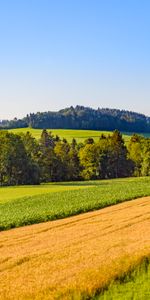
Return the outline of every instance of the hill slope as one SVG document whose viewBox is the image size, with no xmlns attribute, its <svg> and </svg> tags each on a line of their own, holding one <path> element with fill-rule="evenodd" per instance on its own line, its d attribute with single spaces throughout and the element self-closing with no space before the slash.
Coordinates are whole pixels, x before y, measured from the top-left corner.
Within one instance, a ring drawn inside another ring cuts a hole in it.
<svg viewBox="0 0 150 300">
<path fill-rule="evenodd" d="M 117 275 L 121 274 L 129 269 L 131 265 L 139 262 L 142 257 L 150 254 L 150 197 L 138 199 L 101 210 L 74 217 L 67 219 L 15 229 L 1 233 L 0 238 L 0 267 L 1 275 L 0 288 L 1 300 L 8 299 L 17 299 L 21 300 L 26 299 L 64 299 L 76 299 L 71 296 L 78 293 L 79 299 L 81 295 L 91 295 L 99 288 L 104 286 Z"/>
<path fill-rule="evenodd" d="M 121 131 L 136 132 L 150 132 L 150 117 L 146 117 L 145 115 L 133 112 L 123 110 L 103 108 L 94 109 L 87 107 L 79 106 L 74 107 L 76 108 L 72 107 L 63 109 L 57 112 L 39 112 L 35 114 L 29 114 L 24 118 L 20 120 L 15 119 L 11 121 L 2 121 L 0 124 L 1 128 L 14 128 L 25 127 L 40 128 L 67 129 L 71 129 L 106 130 L 108 131 L 117 129 Z"/>
</svg>

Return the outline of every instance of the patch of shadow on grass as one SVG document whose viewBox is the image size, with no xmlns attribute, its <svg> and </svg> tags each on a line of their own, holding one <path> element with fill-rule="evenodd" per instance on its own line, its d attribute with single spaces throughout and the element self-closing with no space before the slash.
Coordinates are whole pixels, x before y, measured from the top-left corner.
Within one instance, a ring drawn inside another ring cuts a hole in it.
<svg viewBox="0 0 150 300">
<path fill-rule="evenodd" d="M 150 256 L 146 256 L 142 257 L 141 261 L 130 267 L 125 273 L 116 275 L 113 280 L 112 280 L 105 285 L 106 286 L 99 288 L 101 289 L 97 289 L 95 293 L 91 296 L 86 295 L 85 297 L 82 297 L 79 299 L 98 300 L 100 296 L 102 296 L 105 292 L 109 290 L 113 284 L 124 284 L 134 280 L 136 276 L 142 272 L 146 273 L 144 274 L 148 273 L 148 269 L 150 262 Z"/>
</svg>

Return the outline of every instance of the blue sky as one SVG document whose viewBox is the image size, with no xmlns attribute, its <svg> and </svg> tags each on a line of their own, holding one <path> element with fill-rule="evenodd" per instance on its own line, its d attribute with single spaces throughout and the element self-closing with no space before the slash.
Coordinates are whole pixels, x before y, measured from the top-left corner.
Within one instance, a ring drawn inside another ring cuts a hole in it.
<svg viewBox="0 0 150 300">
<path fill-rule="evenodd" d="M 150 0 L 144 0 L 54 0 L 28 0 L 24 1 L 16 0 L 0 0 L 0 101 L 1 105 L 0 118 L 8 118 L 25 116 L 29 112 L 56 110 L 72 105 L 82 105 L 94 107 L 108 107 L 132 110 L 150 115 L 150 17 Z"/>
</svg>

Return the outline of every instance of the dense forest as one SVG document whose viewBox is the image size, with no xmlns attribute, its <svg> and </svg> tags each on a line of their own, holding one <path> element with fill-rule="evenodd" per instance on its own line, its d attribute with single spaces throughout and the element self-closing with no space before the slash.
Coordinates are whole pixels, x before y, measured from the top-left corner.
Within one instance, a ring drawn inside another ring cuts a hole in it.
<svg viewBox="0 0 150 300">
<path fill-rule="evenodd" d="M 97 110 L 87 107 L 79 106 L 64 109 L 57 112 L 47 112 L 32 114 L 27 115 L 24 119 L 15 119 L 11 121 L 5 120 L 0 121 L 0 128 L 6 128 L 4 129 L 13 128 L 20 128 L 26 127 L 46 129 L 46 128 L 59 129 L 75 129 L 108 130 L 113 130 L 118 129 L 119 131 L 138 132 L 140 133 L 145 132 L 150 132 L 150 117 L 146 117 L 145 115 L 123 110 L 113 109 L 103 109 L 98 108 Z"/>
<path fill-rule="evenodd" d="M 132 176 L 150 176 L 150 139 L 139 136 L 135 133 L 131 138 L 127 147 L 125 144 L 121 134 L 117 129 L 110 135 L 106 136 L 102 134 L 96 143 L 91 137 L 83 143 L 77 143 L 74 138 L 71 143 L 68 143 L 66 139 L 61 140 L 58 136 L 54 136 L 45 130 L 42 131 L 40 140 L 36 140 L 28 131 L 26 134 L 14 134 L 4 130 L 0 131 L 0 185 L 3 186 L 8 185 L 31 184 L 39 184 L 43 182 L 66 181 L 82 180 L 99 179 L 116 178 Z"/>
</svg>

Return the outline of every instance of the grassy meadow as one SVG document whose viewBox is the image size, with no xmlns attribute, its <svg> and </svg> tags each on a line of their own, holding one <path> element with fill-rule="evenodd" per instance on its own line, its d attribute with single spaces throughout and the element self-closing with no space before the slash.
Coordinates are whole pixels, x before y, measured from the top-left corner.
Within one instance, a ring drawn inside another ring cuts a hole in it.
<svg viewBox="0 0 150 300">
<path fill-rule="evenodd" d="M 88 138 L 93 138 L 97 142 L 101 134 L 105 134 L 107 136 L 108 134 L 112 134 L 112 131 L 105 131 L 87 130 L 79 130 L 61 129 L 47 129 L 47 130 L 52 132 L 53 135 L 58 135 L 61 139 L 65 138 L 69 142 L 71 142 L 74 137 L 76 139 L 79 144 L 79 142 L 83 142 Z M 41 129 L 25 128 L 18 128 L 16 129 L 11 129 L 8 131 L 19 134 L 20 133 L 25 133 L 28 131 L 37 139 L 39 139 L 41 135 L 42 130 Z M 126 143 L 128 143 L 132 134 L 133 133 L 128 132 L 124 132 L 123 135 L 123 137 Z M 144 134 L 143 132 L 142 136 L 146 137 L 150 137 L 150 134 L 146 133 Z"/>
<path fill-rule="evenodd" d="M 102 133 L 106 135 L 111 134 L 113 133 L 110 131 L 105 131 L 87 130 L 79 130 L 61 129 L 47 129 L 47 130 L 52 132 L 53 135 L 58 135 L 61 139 L 65 138 L 69 142 L 71 142 L 74 137 L 77 141 L 78 142 L 83 142 L 88 138 L 92 138 L 96 141 L 98 141 L 99 138 Z M 26 133 L 28 131 L 37 139 L 39 139 L 41 135 L 42 130 L 41 129 L 23 128 L 20 128 L 16 129 L 11 129 L 10 131 L 18 134 L 24 132 L 22 133 Z M 129 141 L 131 134 L 128 133 L 126 134 L 127 133 L 123 134 L 124 139 L 127 143 Z"/>
<path fill-rule="evenodd" d="M 16 227 L 58 219 L 102 208 L 128 200 L 136 198 L 150 195 L 150 177 L 144 177 L 140 178 L 131 178 L 107 180 L 63 183 L 57 183 L 43 184 L 39 186 L 28 186 L 6 187 L 0 187 L 0 230 L 4 230 Z"/>
</svg>

